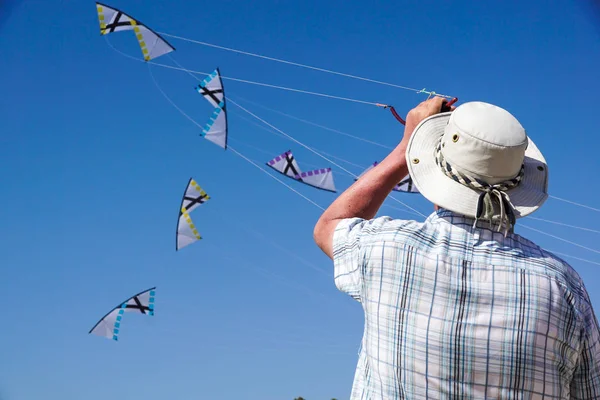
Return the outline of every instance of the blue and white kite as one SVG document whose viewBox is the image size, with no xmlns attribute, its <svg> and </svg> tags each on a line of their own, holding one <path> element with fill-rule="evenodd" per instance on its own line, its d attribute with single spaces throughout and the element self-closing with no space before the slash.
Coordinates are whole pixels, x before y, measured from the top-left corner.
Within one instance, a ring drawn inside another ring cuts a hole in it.
<svg viewBox="0 0 600 400">
<path fill-rule="evenodd" d="M 228 128 L 226 102 L 224 91 L 219 69 L 217 68 L 196 87 L 196 90 L 215 107 L 212 115 L 209 121 L 203 130 L 201 136 L 227 150 Z"/>
<path fill-rule="evenodd" d="M 152 287 L 129 298 L 114 308 L 98 321 L 94 327 L 88 333 L 93 334 L 111 339 L 117 341 L 120 331 L 123 316 L 125 312 L 133 312 L 151 316 L 154 315 L 154 305 L 155 291 L 156 287 Z"/>
</svg>

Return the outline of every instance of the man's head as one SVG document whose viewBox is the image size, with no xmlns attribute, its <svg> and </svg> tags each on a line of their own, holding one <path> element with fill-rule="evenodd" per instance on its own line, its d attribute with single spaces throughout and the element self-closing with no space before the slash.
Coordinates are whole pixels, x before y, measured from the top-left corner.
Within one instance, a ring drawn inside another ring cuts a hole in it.
<svg viewBox="0 0 600 400">
<path fill-rule="evenodd" d="M 514 224 L 515 219 L 530 214 L 539 208 L 547 198 L 547 186 L 548 174 L 546 162 L 517 119 L 504 109 L 484 102 L 469 102 L 458 107 L 452 112 L 437 114 L 422 121 L 415 129 L 410 139 L 406 153 L 409 172 L 417 188 L 428 200 L 441 207 L 471 217 L 493 220 L 501 220 L 506 225 Z"/>
</svg>

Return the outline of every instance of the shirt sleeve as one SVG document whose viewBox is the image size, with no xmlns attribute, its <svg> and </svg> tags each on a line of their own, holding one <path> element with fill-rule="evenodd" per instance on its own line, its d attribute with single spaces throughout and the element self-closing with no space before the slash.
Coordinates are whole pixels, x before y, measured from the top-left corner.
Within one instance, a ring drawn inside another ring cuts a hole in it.
<svg viewBox="0 0 600 400">
<path fill-rule="evenodd" d="M 334 279 L 336 287 L 341 291 L 346 293 L 361 303 L 365 276 L 368 268 L 368 248 L 371 242 L 382 239 L 380 234 L 388 222 L 393 220 L 389 217 L 380 217 L 370 220 L 359 218 L 349 218 L 341 220 L 336 227 L 333 237 L 333 247 Z"/>
<path fill-rule="evenodd" d="M 359 218 L 348 218 L 340 221 L 336 227 L 333 237 L 333 252 L 334 274 L 334 281 L 336 286 L 339 290 L 348 294 L 355 299 L 360 302 L 360 296 L 363 272 L 360 270 L 364 262 L 362 255 L 361 238 L 362 230 L 366 220 Z"/>
<path fill-rule="evenodd" d="M 600 399 L 600 332 L 597 319 L 594 313 L 591 303 L 588 303 L 586 312 L 584 312 L 584 330 L 578 359 L 571 384 L 571 399 L 583 400 L 594 399 Z"/>
</svg>

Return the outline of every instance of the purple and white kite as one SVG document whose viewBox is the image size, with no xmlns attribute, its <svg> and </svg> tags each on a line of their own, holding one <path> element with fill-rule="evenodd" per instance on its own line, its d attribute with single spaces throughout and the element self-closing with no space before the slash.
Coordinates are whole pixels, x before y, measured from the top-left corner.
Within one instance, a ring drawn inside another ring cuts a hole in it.
<svg viewBox="0 0 600 400">
<path fill-rule="evenodd" d="M 332 192 L 336 192 L 331 168 L 325 168 L 304 172 L 301 171 L 290 149 L 284 153 L 267 162 L 266 165 L 272 168 L 282 174 L 298 181 L 319 189 Z"/>
</svg>

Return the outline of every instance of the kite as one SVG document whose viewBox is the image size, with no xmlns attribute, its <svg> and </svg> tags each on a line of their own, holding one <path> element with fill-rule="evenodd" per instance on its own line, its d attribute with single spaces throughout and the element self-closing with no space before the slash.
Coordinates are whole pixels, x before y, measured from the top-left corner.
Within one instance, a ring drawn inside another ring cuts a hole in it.
<svg viewBox="0 0 600 400">
<path fill-rule="evenodd" d="M 288 151 L 267 162 L 266 165 L 272 168 L 278 172 L 289 177 L 313 187 L 327 191 L 336 192 L 331 168 L 318 169 L 306 172 L 301 172 L 299 167 L 290 149 Z"/>
<path fill-rule="evenodd" d="M 410 175 L 406 175 L 392 190 L 400 192 L 411 193 L 420 193 L 414 184 Z M 366 173 L 377 165 L 379 165 L 377 161 L 370 166 L 357 178 L 355 178 L 355 182 L 357 180 Z"/>
<path fill-rule="evenodd" d="M 215 107 L 213 114 L 201 134 L 201 136 L 227 150 L 228 129 L 226 103 L 222 81 L 218 67 L 196 87 L 196 90 Z"/>
<path fill-rule="evenodd" d="M 201 237 L 192 220 L 189 213 L 211 198 L 197 183 L 193 178 L 190 178 L 183 196 L 178 216 L 176 246 L 176 250 L 178 250 L 201 239 Z"/>
<path fill-rule="evenodd" d="M 138 312 L 145 315 L 154 315 L 154 300 L 156 287 L 152 287 L 129 298 L 114 308 L 103 317 L 96 324 L 88 333 L 104 337 L 118 341 L 119 332 L 123 314 L 126 312 Z"/>
<path fill-rule="evenodd" d="M 155 32 L 139 21 L 119 10 L 98 2 L 96 2 L 101 35 L 106 35 L 113 32 L 131 30 L 135 33 L 145 60 L 148 61 L 175 50 L 176 49 Z"/>
</svg>

